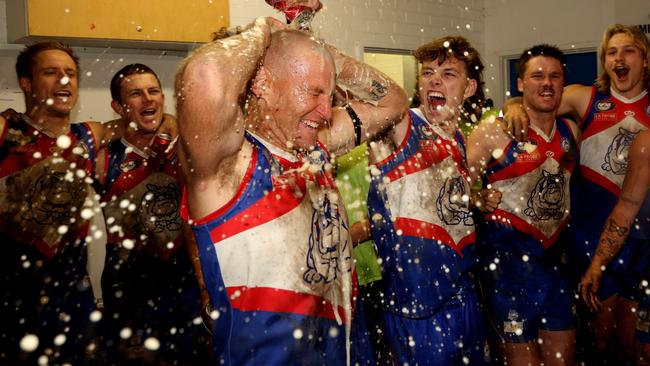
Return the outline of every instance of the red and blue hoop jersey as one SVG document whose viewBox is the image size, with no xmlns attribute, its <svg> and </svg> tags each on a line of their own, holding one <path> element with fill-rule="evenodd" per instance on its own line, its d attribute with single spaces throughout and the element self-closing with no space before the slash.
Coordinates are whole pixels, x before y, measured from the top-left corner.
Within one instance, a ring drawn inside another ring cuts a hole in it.
<svg viewBox="0 0 650 366">
<path fill-rule="evenodd" d="M 580 178 L 575 180 L 575 185 L 572 194 L 572 224 L 585 231 L 599 233 L 617 201 L 628 166 L 628 152 L 632 141 L 638 132 L 650 128 L 650 99 L 646 91 L 631 100 L 623 97 L 613 91 L 603 94 L 594 87 L 589 107 L 582 119 L 581 136 Z M 630 232 L 630 238 L 650 239 L 650 211 L 642 210 L 637 218 L 637 223 Z"/>
<path fill-rule="evenodd" d="M 202 270 L 212 304 L 219 314 L 214 323 L 213 344 L 216 358 L 226 364 L 346 364 L 346 325 L 350 323 L 353 268 L 349 230 L 343 205 L 335 187 L 327 152 L 321 146 L 297 158 L 247 132 L 246 140 L 254 146 L 251 162 L 236 195 L 224 206 L 208 216 L 192 222 L 199 249 Z"/>
<path fill-rule="evenodd" d="M 449 300 L 460 291 L 460 284 L 466 281 L 466 272 L 476 264 L 474 219 L 469 208 L 470 190 L 466 165 L 465 144 L 461 131 L 456 130 L 454 136 L 450 136 L 437 126 L 430 125 L 417 109 L 411 109 L 408 132 L 403 142 L 390 156 L 371 167 L 371 185 L 368 197 L 368 203 L 372 234 L 382 261 L 383 276 L 385 285 L 384 302 L 387 311 L 408 318 L 421 318 L 433 315 Z"/>
<path fill-rule="evenodd" d="M 106 318 L 112 319 L 106 326 L 109 338 L 114 342 L 109 343 L 109 354 L 115 357 L 122 345 L 142 345 L 146 337 L 155 336 L 160 342 L 159 356 L 162 360 L 186 363 L 201 363 L 193 353 L 197 348 L 193 319 L 199 316 L 200 306 L 199 290 L 194 271 L 181 234 L 180 202 L 181 188 L 179 172 L 175 161 L 169 161 L 165 156 L 151 157 L 123 138 L 108 145 L 105 161 L 105 184 L 99 189 L 108 233 L 105 265 L 102 280 Z M 132 328 L 135 338 L 124 340 L 119 334 L 126 327 Z"/>
<path fill-rule="evenodd" d="M 481 251 L 486 262 L 495 263 L 497 269 L 491 275 L 499 280 L 522 283 L 542 282 L 557 278 L 557 266 L 561 259 L 559 253 L 549 249 L 556 243 L 569 221 L 570 199 L 570 178 L 579 158 L 577 142 L 570 125 L 566 120 L 557 118 L 549 137 L 533 126 L 529 129 L 529 141 L 525 143 L 510 142 L 499 159 L 488 165 L 483 177 L 485 183 L 502 192 L 502 198 L 497 209 L 485 216 L 484 229 L 481 234 Z"/>
<path fill-rule="evenodd" d="M 87 276 L 87 253 L 85 239 L 89 228 L 88 217 L 92 216 L 92 189 L 90 183 L 96 146 L 89 124 L 72 124 L 68 133 L 57 138 L 51 137 L 33 127 L 27 116 L 23 116 L 22 120 L 11 125 L 6 124 L 0 135 L 0 240 L 3 244 L 0 267 L 0 362 L 18 363 L 19 341 L 27 332 L 39 336 L 39 348 L 34 352 L 32 361 L 23 358 L 22 362 L 36 363 L 36 358 L 49 348 L 58 350 L 49 360 L 56 363 L 69 362 L 74 363 L 84 357 L 77 351 L 84 348 L 92 336 L 89 315 L 94 308 L 94 299 Z M 55 347 L 52 342 L 59 333 L 67 336 L 65 344 Z"/>
<path fill-rule="evenodd" d="M 106 183 L 97 190 L 101 193 L 104 214 L 107 221 L 108 234 L 107 243 L 121 246 L 125 239 L 133 242 L 136 250 L 144 251 L 155 257 L 166 259 L 175 252 L 182 242 L 181 232 L 180 201 L 181 190 L 179 173 L 175 162 L 169 162 L 163 157 L 156 159 L 148 159 L 148 155 L 130 144 L 123 139 L 110 143 L 106 156 Z"/>
</svg>

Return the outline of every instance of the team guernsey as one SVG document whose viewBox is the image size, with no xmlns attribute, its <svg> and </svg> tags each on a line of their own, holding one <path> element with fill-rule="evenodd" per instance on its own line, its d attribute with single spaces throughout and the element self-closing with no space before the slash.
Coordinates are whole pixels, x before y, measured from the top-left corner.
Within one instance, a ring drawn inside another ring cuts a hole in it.
<svg viewBox="0 0 650 366">
<path fill-rule="evenodd" d="M 352 266 L 351 245 L 345 211 L 335 186 L 327 153 L 320 145 L 312 151 L 296 157 L 247 132 L 246 139 L 253 147 L 251 162 L 237 193 L 226 205 L 206 217 L 192 221 L 199 249 L 202 270 L 211 301 L 218 315 L 214 321 L 213 342 L 215 357 L 225 364 L 258 364 L 277 365 L 300 364 L 346 364 L 346 327 L 351 317 Z"/>
<path fill-rule="evenodd" d="M 123 138 L 110 144 L 107 151 L 105 163 L 105 184 L 97 189 L 100 193 L 107 230 L 106 262 L 102 276 L 102 285 L 106 312 L 112 321 L 106 325 L 116 350 L 129 345 L 141 345 L 147 337 L 156 337 L 160 342 L 160 354 L 162 358 L 191 362 L 193 346 L 192 318 L 197 317 L 200 306 L 199 290 L 188 254 L 183 245 L 181 231 L 180 202 L 181 190 L 178 170 L 175 161 L 169 161 L 165 156 L 151 157 Z M 132 328 L 133 336 L 125 341 L 119 335 L 124 327 Z M 176 328 L 176 332 L 168 331 Z"/>
<path fill-rule="evenodd" d="M 576 261 L 582 269 L 586 268 L 598 244 L 598 240 L 606 219 L 615 205 L 628 167 L 628 152 L 633 139 L 639 131 L 647 129 L 650 125 L 650 101 L 647 90 L 630 100 L 613 91 L 602 93 L 594 87 L 589 107 L 582 118 L 580 173 L 576 178 L 572 187 L 572 200 L 571 225 L 574 237 L 574 245 L 571 252 Z M 606 298 L 615 293 L 619 293 L 625 297 L 635 299 L 639 296 L 637 288 L 648 260 L 643 260 L 649 250 L 647 242 L 650 238 L 650 212 L 644 204 L 631 230 L 627 242 L 604 274 L 599 292 L 600 298 Z"/>
<path fill-rule="evenodd" d="M 572 218 L 572 222 L 583 230 L 600 232 L 617 201 L 627 169 L 629 147 L 637 133 L 650 127 L 650 99 L 646 91 L 631 100 L 612 92 L 603 94 L 594 87 L 589 107 L 582 119 L 581 132 L 581 151 L 580 166 L 582 179 L 578 180 L 575 189 Z M 650 239 L 649 221 L 646 216 L 630 233 L 631 238 Z"/>
<path fill-rule="evenodd" d="M 95 142 L 88 124 L 72 124 L 68 133 L 55 139 L 36 129 L 29 117 L 21 114 L 21 120 L 6 126 L 0 133 L 0 228 L 3 251 L 0 261 L 0 324 L 0 364 L 4 356 L 16 363 L 19 349 L 18 343 L 25 334 L 33 334 L 40 338 L 39 348 L 33 355 L 42 355 L 45 348 L 52 346 L 53 337 L 61 333 L 68 338 L 66 343 L 56 347 L 57 352 L 51 360 L 74 361 L 79 349 L 85 348 L 91 330 L 88 318 L 94 302 L 86 270 L 87 249 L 84 239 L 88 232 L 87 215 L 92 216 L 92 189 L 89 183 L 95 154 Z"/>
<path fill-rule="evenodd" d="M 563 263 L 565 246 L 563 232 L 569 221 L 570 197 L 569 192 L 571 175 L 578 160 L 578 146 L 568 121 L 557 118 L 548 137 L 533 125 L 529 131 L 529 139 L 526 143 L 510 142 L 499 159 L 487 166 L 483 181 L 504 194 L 498 208 L 485 216 L 481 233 L 481 256 L 484 270 L 483 282 L 486 287 L 486 300 L 497 331 L 503 339 L 513 342 L 526 342 L 536 339 L 538 329 L 565 330 L 573 326 L 572 293 Z"/>
<path fill-rule="evenodd" d="M 465 145 L 462 133 L 457 129 L 452 137 L 437 126 L 429 124 L 418 109 L 410 109 L 408 131 L 404 140 L 390 156 L 371 167 L 372 177 L 368 203 L 372 234 L 382 261 L 386 334 L 399 364 L 460 363 L 463 357 L 468 357 L 471 365 L 483 362 L 482 335 L 472 331 L 480 328 L 481 319 L 475 297 L 475 290 L 467 272 L 476 264 L 474 219 L 469 208 L 470 190 L 466 166 Z M 465 347 L 459 349 L 457 341 L 462 341 Z"/>
</svg>

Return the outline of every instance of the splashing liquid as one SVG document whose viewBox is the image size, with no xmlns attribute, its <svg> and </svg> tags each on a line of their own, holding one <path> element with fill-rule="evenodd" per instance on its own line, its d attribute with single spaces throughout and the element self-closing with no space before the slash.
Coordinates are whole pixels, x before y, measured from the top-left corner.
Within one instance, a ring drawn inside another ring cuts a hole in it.
<svg viewBox="0 0 650 366">
<path fill-rule="evenodd" d="M 285 0 L 265 0 L 267 4 L 271 5 L 274 8 L 284 13 L 287 21 L 291 28 L 302 30 L 307 30 L 310 28 L 311 22 L 313 18 L 313 13 L 308 7 L 302 6 L 296 6 L 288 7 Z"/>
</svg>

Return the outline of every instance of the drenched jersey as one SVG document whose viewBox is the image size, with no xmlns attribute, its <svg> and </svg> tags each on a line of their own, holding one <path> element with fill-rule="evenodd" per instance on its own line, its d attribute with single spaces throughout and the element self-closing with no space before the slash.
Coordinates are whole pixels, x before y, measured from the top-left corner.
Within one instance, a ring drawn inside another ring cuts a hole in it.
<svg viewBox="0 0 650 366">
<path fill-rule="evenodd" d="M 567 121 L 557 118 L 549 137 L 532 125 L 529 131 L 529 140 L 525 143 L 510 142 L 499 159 L 487 167 L 484 176 L 484 181 L 503 193 L 501 201 L 497 209 L 486 216 L 485 229 L 482 235 L 482 249 L 486 254 L 486 260 L 491 263 L 496 262 L 495 276 L 507 281 L 541 281 L 556 277 L 552 273 L 560 258 L 551 254 L 554 251 L 548 250 L 556 241 L 568 223 L 570 204 L 569 190 L 571 174 L 578 160 L 578 151 L 577 144 L 570 126 Z"/>
<path fill-rule="evenodd" d="M 0 265 L 0 364 L 6 356 L 10 363 L 18 363 L 19 341 L 26 332 L 39 336 L 39 349 L 33 352 L 34 358 L 43 354 L 45 348 L 54 347 L 52 341 L 57 334 L 66 334 L 67 342 L 59 347 L 51 361 L 58 363 L 63 360 L 74 363 L 85 356 L 77 351 L 84 348 L 92 335 L 92 328 L 88 317 L 93 308 L 93 297 L 87 277 L 87 252 L 85 240 L 88 230 L 88 219 L 92 214 L 91 187 L 89 181 L 95 154 L 95 142 L 88 124 L 72 124 L 67 134 L 54 139 L 36 130 L 25 115 L 21 121 L 6 126 L 0 133 L 0 240 L 3 246 Z"/>
<path fill-rule="evenodd" d="M 214 325 L 214 339 L 215 357 L 228 364 L 344 364 L 346 360 L 346 330 L 343 324 L 350 321 L 350 301 L 352 285 L 352 246 L 345 212 L 331 174 L 328 154 L 321 146 L 297 159 L 247 132 L 245 139 L 254 146 L 251 162 L 236 195 L 223 207 L 206 217 L 193 221 L 193 227 L 199 248 L 202 269 L 212 304 L 219 313 Z"/>
<path fill-rule="evenodd" d="M 577 227 L 587 231 L 600 232 L 606 219 L 615 205 L 627 170 L 629 148 L 634 138 L 639 131 L 647 129 L 650 125 L 650 100 L 646 91 L 631 100 L 625 98 L 613 92 L 602 94 L 594 86 L 589 107 L 582 119 L 581 132 L 582 130 L 580 149 L 581 153 L 580 164 L 581 177 L 574 180 L 572 221 Z M 630 233 L 630 237 L 642 239 L 650 239 L 650 211 L 642 209 L 637 219 L 638 223 Z"/>
<path fill-rule="evenodd" d="M 417 109 L 411 109 L 408 132 L 404 140 L 391 156 L 376 164 L 371 170 L 372 179 L 368 200 L 372 234 L 382 260 L 383 276 L 386 288 L 384 295 L 386 310 L 407 317 L 417 318 L 432 315 L 447 301 L 459 291 L 459 284 L 465 273 L 476 261 L 473 245 L 475 238 L 474 220 L 469 209 L 470 188 L 468 184 L 464 141 L 461 132 L 457 130 L 452 138 L 437 126 L 430 125 Z"/>
<path fill-rule="evenodd" d="M 106 184 L 100 189 L 104 208 L 104 214 L 107 221 L 108 243 L 122 246 L 126 243 L 134 245 L 136 250 L 141 250 L 161 259 L 165 259 L 175 252 L 181 243 L 180 192 L 179 176 L 176 165 L 170 162 L 148 161 L 146 154 L 122 139 L 109 144 L 106 160 Z"/>
<path fill-rule="evenodd" d="M 76 239 L 84 236 L 87 229 L 87 220 L 83 219 L 84 209 L 92 207 L 92 202 L 88 200 L 91 189 L 89 182 L 95 154 L 95 143 L 89 126 L 85 124 L 73 124 L 67 134 L 58 138 L 52 138 L 38 131 L 27 122 L 21 121 L 11 128 L 7 125 L 1 133 L 2 143 L 0 150 L 0 228 L 2 232 L 9 233 L 21 243 L 32 245 L 45 257 L 51 258 L 64 249 L 65 245 Z"/>
</svg>

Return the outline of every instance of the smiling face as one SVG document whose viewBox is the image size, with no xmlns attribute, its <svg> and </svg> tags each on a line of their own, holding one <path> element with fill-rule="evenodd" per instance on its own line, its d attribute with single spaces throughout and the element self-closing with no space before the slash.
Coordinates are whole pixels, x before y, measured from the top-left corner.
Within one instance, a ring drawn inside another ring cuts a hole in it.
<svg viewBox="0 0 650 366">
<path fill-rule="evenodd" d="M 611 88 L 617 92 L 628 98 L 633 98 L 644 90 L 643 82 L 645 73 L 648 73 L 648 61 L 644 57 L 644 53 L 635 44 L 633 38 L 627 34 L 623 33 L 617 33 L 610 38 L 605 49 L 604 64 L 605 70 L 611 81 Z"/>
<path fill-rule="evenodd" d="M 59 50 L 46 50 L 38 53 L 34 58 L 34 64 L 31 78 L 25 77 L 20 77 L 19 84 L 25 95 L 26 105 L 29 114 L 38 109 L 42 113 L 55 117 L 68 117 L 78 98 L 78 70 L 74 61 L 66 52 Z"/>
<path fill-rule="evenodd" d="M 560 61 L 556 58 L 543 56 L 536 56 L 529 59 L 526 63 L 523 78 L 518 78 L 518 90 L 523 93 L 523 98 L 524 106 L 535 111 L 540 112 L 547 113 L 551 112 L 555 113 L 560 104 L 564 83 L 564 76 L 563 67 Z"/>
<path fill-rule="evenodd" d="M 459 60 L 453 57 L 448 57 L 441 65 L 438 60 L 430 61 L 424 61 L 421 66 L 421 72 L 418 80 L 419 88 L 419 95 L 421 102 L 420 109 L 429 122 L 434 123 L 449 122 L 453 122 L 459 117 L 459 109 L 465 99 L 474 94 L 477 84 L 475 79 L 468 79 L 467 75 L 465 62 Z"/>
<path fill-rule="evenodd" d="M 264 102 L 261 110 L 260 132 L 274 144 L 286 150 L 309 149 L 315 145 L 319 129 L 331 121 L 332 113 L 332 98 L 335 86 L 334 72 L 335 68 L 332 58 L 322 46 L 312 41 L 295 36 L 289 35 L 292 40 L 290 49 L 284 48 L 280 55 L 271 55 L 271 59 L 267 58 L 264 67 L 257 76 L 256 92 Z"/>
<path fill-rule="evenodd" d="M 156 76 L 150 73 L 138 73 L 125 76 L 120 83 L 120 93 L 121 103 L 115 100 L 111 104 L 114 110 L 128 123 L 135 123 L 139 131 L 146 133 L 152 133 L 156 131 L 162 121 L 164 105 L 164 95 L 160 85 Z"/>
</svg>

